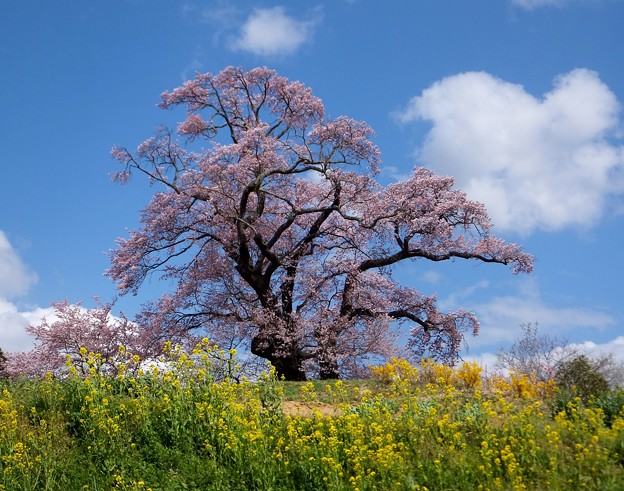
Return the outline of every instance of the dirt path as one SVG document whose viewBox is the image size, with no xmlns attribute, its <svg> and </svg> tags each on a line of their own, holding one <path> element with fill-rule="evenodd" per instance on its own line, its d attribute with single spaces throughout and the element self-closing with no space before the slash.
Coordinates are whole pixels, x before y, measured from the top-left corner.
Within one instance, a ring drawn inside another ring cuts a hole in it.
<svg viewBox="0 0 624 491">
<path fill-rule="evenodd" d="M 284 401 L 282 406 L 283 413 L 288 416 L 306 416 L 311 417 L 319 413 L 323 416 L 336 416 L 342 414 L 341 410 L 332 405 L 319 402 Z"/>
</svg>

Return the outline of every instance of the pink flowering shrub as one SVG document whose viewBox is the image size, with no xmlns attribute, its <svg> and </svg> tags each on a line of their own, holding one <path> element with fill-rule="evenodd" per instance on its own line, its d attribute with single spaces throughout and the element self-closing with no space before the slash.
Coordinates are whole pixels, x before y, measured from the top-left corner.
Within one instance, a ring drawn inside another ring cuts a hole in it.
<svg viewBox="0 0 624 491">
<path fill-rule="evenodd" d="M 153 357 L 161 351 L 162 341 L 123 316 L 115 317 L 111 315 L 109 305 L 99 305 L 91 310 L 64 301 L 52 304 L 55 309 L 53 319 L 44 319 L 40 324 L 28 326 L 25 330 L 35 338 L 35 346 L 30 352 L 7 353 L 6 374 L 11 377 L 28 376 L 42 376 L 49 372 L 60 374 L 69 366 L 75 367 L 78 372 L 89 370 L 84 362 L 86 354 L 91 353 L 97 357 L 100 372 L 115 373 L 122 362 L 131 360 L 134 355 L 144 360 Z"/>
</svg>

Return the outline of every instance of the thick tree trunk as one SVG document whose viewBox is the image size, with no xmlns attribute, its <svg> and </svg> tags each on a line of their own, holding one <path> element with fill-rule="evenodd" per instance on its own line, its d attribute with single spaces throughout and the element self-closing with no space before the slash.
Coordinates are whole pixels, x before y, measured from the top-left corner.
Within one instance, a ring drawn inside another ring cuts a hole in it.
<svg viewBox="0 0 624 491">
<path fill-rule="evenodd" d="M 319 345 L 317 354 L 319 367 L 319 375 L 321 380 L 339 379 L 339 366 L 336 354 L 336 336 L 333 332 L 329 334 L 325 333 L 322 337 L 318 336 Z"/>
<path fill-rule="evenodd" d="M 297 351 L 278 356 L 278 350 L 272 340 L 267 339 L 260 335 L 258 335 L 252 339 L 251 348 L 251 352 L 255 355 L 267 360 L 275 367 L 278 378 L 290 381 L 304 381 L 308 379 L 303 368 L 303 358 Z"/>
<path fill-rule="evenodd" d="M 278 358 L 268 359 L 276 369 L 277 375 L 279 379 L 283 379 L 289 381 L 306 381 L 307 379 L 305 372 L 297 361 L 292 359 Z"/>
<path fill-rule="evenodd" d="M 326 380 L 339 379 L 339 370 L 337 362 L 328 362 L 324 363 L 319 363 L 319 374 L 321 380 Z"/>
</svg>

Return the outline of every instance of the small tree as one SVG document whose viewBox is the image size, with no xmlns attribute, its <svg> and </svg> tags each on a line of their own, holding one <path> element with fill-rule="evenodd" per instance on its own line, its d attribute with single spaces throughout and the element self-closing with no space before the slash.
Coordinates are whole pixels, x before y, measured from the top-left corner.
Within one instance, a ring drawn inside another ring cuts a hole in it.
<svg viewBox="0 0 624 491">
<path fill-rule="evenodd" d="M 217 340 L 225 333 L 246 340 L 252 353 L 270 361 L 285 379 L 304 380 L 310 367 L 322 378 L 337 378 L 345 369 L 370 355 L 392 355 L 397 326 L 410 326 L 410 344 L 417 354 L 448 362 L 455 361 L 465 332 L 478 333 L 476 316 L 467 311 L 439 312 L 435 298 L 395 282 L 391 270 L 403 261 L 465 259 L 510 265 L 515 273 L 532 271 L 532 257 L 514 244 L 508 244 L 490 233 L 491 224 L 484 206 L 452 188 L 454 180 L 417 167 L 409 179 L 382 187 L 374 179 L 381 163 L 369 126 L 346 117 L 326 119 L 322 102 L 300 82 L 291 82 L 265 67 L 247 71 L 230 67 L 216 75 L 203 74 L 162 96 L 161 108 L 186 107 L 186 118 L 175 132 L 165 129 L 139 146 L 135 154 L 123 148 L 113 148 L 113 155 L 124 167 L 114 178 L 124 183 L 134 171 L 143 174 L 159 189 L 141 215 L 142 227 L 118 243 L 108 273 L 123 294 L 137 291 L 146 278 L 155 272 L 175 284 L 173 292 L 146 307 L 143 317 L 145 325 L 175 333 L 201 329 Z"/>
<path fill-rule="evenodd" d="M 107 304 L 101 304 L 91 310 L 65 301 L 51 304 L 54 308 L 53 321 L 45 319 L 38 325 L 26 327 L 26 331 L 35 338 L 35 347 L 30 352 L 12 353 L 8 354 L 6 373 L 11 376 L 41 376 L 48 372 L 58 373 L 64 369 L 68 357 L 73 365 L 80 370 L 84 370 L 82 349 L 98 355 L 102 371 L 115 372 L 119 363 L 135 354 L 144 359 L 156 356 L 161 352 L 163 340 L 146 330 L 142 329 L 122 315 L 114 318 L 110 312 L 111 307 Z"/>
<path fill-rule="evenodd" d="M 579 350 L 565 340 L 538 333 L 538 323 L 533 323 L 522 324 L 522 335 L 514 341 L 510 348 L 506 350 L 501 348 L 496 356 L 497 360 L 495 365 L 497 369 L 526 375 L 540 382 L 547 382 L 555 377 L 560 363 L 575 356 Z"/>
<path fill-rule="evenodd" d="M 608 391 L 610 387 L 606 378 L 602 375 L 598 366 L 590 359 L 584 355 L 579 355 L 568 360 L 561 362 L 558 367 L 555 379 L 558 387 L 580 397 L 586 402 L 590 397 L 599 395 Z"/>
</svg>

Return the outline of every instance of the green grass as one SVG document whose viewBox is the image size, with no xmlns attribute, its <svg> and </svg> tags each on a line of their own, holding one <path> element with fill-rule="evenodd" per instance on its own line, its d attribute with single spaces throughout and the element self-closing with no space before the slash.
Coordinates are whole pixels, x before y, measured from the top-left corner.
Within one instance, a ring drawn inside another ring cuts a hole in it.
<svg viewBox="0 0 624 491">
<path fill-rule="evenodd" d="M 17 490 L 333 490 L 557 490 L 580 489 L 620 491 L 624 488 L 624 421 L 621 410 L 624 397 L 621 390 L 612 392 L 607 399 L 584 404 L 576 398 L 563 402 L 524 385 L 522 392 L 508 382 L 490 381 L 462 385 L 441 368 L 447 379 L 408 377 L 304 383 L 280 382 L 268 375 L 256 383 L 211 382 L 209 366 L 196 366 L 186 357 L 171 372 L 109 377 L 93 374 L 89 377 L 0 383 L 0 489 Z M 307 407 L 305 415 L 293 415 L 292 405 Z"/>
</svg>

